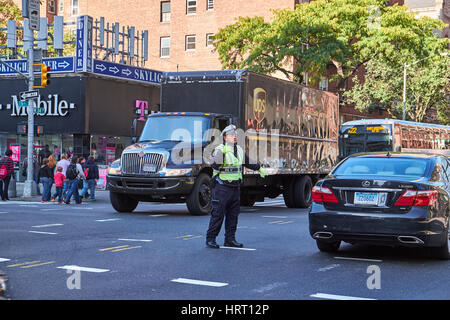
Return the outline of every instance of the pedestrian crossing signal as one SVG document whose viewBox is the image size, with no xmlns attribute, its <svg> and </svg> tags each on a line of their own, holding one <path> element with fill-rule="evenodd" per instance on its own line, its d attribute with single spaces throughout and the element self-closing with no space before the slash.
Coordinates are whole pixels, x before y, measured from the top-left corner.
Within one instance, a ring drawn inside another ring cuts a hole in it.
<svg viewBox="0 0 450 320">
<path fill-rule="evenodd" d="M 47 73 L 50 71 L 50 67 L 49 67 L 44 64 L 35 64 L 32 66 L 40 66 L 41 70 L 40 69 L 41 78 L 41 82 L 40 86 L 33 86 L 33 88 L 44 88 L 50 84 L 50 79 L 49 81 L 50 75 Z"/>
</svg>

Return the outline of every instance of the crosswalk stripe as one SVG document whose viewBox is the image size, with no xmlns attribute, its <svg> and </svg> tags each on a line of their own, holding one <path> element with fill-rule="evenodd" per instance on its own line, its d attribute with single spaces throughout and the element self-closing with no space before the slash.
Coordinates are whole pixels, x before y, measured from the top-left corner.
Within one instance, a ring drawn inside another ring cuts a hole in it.
<svg viewBox="0 0 450 320">
<path fill-rule="evenodd" d="M 220 287 L 226 286 L 229 284 L 227 283 L 216 282 L 199 280 L 182 278 L 177 278 L 170 281 L 174 282 L 188 284 L 201 285 L 205 286 Z"/>
</svg>

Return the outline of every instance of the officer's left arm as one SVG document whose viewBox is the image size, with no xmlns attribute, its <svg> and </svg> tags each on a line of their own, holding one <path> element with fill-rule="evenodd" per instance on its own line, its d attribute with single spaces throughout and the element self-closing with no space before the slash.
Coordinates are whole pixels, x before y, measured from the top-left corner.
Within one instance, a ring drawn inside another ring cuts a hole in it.
<svg viewBox="0 0 450 320">
<path fill-rule="evenodd" d="M 250 160 L 247 154 L 245 154 L 245 160 L 243 164 L 243 166 L 249 169 L 256 171 L 260 169 L 261 165 L 259 163 Z"/>
</svg>

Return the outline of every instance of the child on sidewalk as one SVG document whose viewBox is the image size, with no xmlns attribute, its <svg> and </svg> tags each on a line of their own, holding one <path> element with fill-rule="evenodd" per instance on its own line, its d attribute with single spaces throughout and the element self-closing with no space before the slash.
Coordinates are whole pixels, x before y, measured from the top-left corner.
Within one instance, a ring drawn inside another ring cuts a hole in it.
<svg viewBox="0 0 450 320">
<path fill-rule="evenodd" d="M 56 191 L 54 195 L 53 196 L 52 201 L 53 203 L 56 199 L 57 196 L 58 198 L 58 204 L 62 204 L 63 199 L 62 198 L 62 193 L 65 177 L 63 173 L 62 174 L 63 169 L 60 165 L 59 167 L 58 165 L 56 175 L 55 173 L 54 178 L 56 189 Z"/>
</svg>

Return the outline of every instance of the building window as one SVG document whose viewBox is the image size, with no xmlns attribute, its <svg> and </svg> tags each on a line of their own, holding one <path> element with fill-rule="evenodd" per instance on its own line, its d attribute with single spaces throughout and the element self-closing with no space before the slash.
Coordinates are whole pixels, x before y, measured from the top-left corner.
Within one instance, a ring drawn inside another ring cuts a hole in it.
<svg viewBox="0 0 450 320">
<path fill-rule="evenodd" d="M 185 47 L 186 51 L 189 50 L 195 50 L 196 44 L 196 36 L 194 35 L 190 35 L 186 36 L 186 45 Z"/>
<path fill-rule="evenodd" d="M 169 22 L 170 20 L 170 1 L 164 1 L 166 2 L 161 2 L 161 14 L 160 21 L 163 22 Z"/>
<path fill-rule="evenodd" d="M 56 5 L 55 0 L 49 0 L 48 3 L 48 12 L 52 14 L 56 14 Z"/>
<path fill-rule="evenodd" d="M 196 14 L 196 10 L 197 2 L 196 0 L 187 0 L 187 4 L 186 13 L 189 14 Z"/>
<path fill-rule="evenodd" d="M 326 77 L 322 77 L 319 84 L 319 89 L 321 90 L 328 91 L 328 78 Z"/>
<path fill-rule="evenodd" d="M 160 57 L 170 57 L 170 37 L 161 37 L 160 40 Z"/>
<path fill-rule="evenodd" d="M 206 34 L 206 46 L 208 47 L 213 46 L 213 38 L 214 34 L 210 33 Z"/>
<path fill-rule="evenodd" d="M 58 3 L 58 14 L 60 15 L 64 15 L 64 2 L 63 0 L 59 0 Z"/>
<path fill-rule="evenodd" d="M 79 14 L 79 5 L 78 0 L 72 0 L 71 12 L 72 16 L 78 16 Z"/>
<path fill-rule="evenodd" d="M 206 0 L 207 8 L 205 9 L 209 10 L 213 10 L 214 8 L 214 0 Z"/>
</svg>

